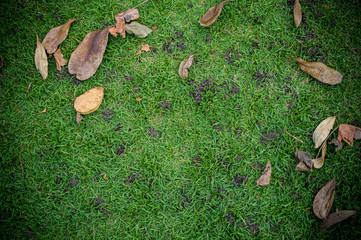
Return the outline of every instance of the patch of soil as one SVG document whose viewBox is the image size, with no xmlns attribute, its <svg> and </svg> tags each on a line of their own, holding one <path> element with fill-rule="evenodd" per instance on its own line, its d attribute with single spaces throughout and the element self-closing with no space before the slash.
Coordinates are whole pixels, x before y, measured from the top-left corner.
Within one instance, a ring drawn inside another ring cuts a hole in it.
<svg viewBox="0 0 361 240">
<path fill-rule="evenodd" d="M 249 176 L 248 175 L 244 176 L 239 175 L 236 175 L 235 174 L 234 179 L 232 183 L 237 186 L 240 186 L 242 184 L 246 184 L 248 180 Z"/>
<path fill-rule="evenodd" d="M 234 225 L 235 221 L 235 217 L 231 214 L 226 214 L 224 218 L 228 220 L 230 224 Z"/>
<path fill-rule="evenodd" d="M 211 36 L 207 35 L 206 38 L 206 42 L 209 43 L 211 42 Z"/>
<path fill-rule="evenodd" d="M 195 165 L 202 162 L 202 160 L 199 155 L 195 154 L 197 155 L 194 155 L 193 164 Z"/>
<path fill-rule="evenodd" d="M 148 187 L 150 188 L 148 189 L 150 189 L 154 180 L 155 179 L 150 179 Z"/>
<path fill-rule="evenodd" d="M 194 90 L 195 91 L 190 94 L 195 98 L 195 102 L 201 102 L 203 99 L 202 93 L 205 93 L 207 89 L 211 88 L 210 87 L 213 83 L 211 78 L 208 79 L 204 79 L 204 81 L 199 84 Z"/>
<path fill-rule="evenodd" d="M 264 167 L 261 163 L 257 162 L 253 162 L 255 163 L 252 163 L 252 167 L 251 165 L 252 169 L 256 170 L 260 170 L 264 169 Z"/>
<path fill-rule="evenodd" d="M 291 111 L 293 109 L 295 109 L 295 105 L 294 107 L 293 102 L 291 99 L 288 103 L 288 110 Z"/>
<path fill-rule="evenodd" d="M 169 54 L 173 53 L 173 49 L 171 48 L 171 44 L 170 40 L 167 40 L 163 45 L 162 47 L 163 51 L 168 53 Z"/>
<path fill-rule="evenodd" d="M 107 27 L 112 25 L 112 23 L 108 22 L 103 22 L 103 24 L 102 22 L 103 26 Z"/>
<path fill-rule="evenodd" d="M 140 91 L 140 89 L 139 91 L 140 87 L 136 85 L 134 85 L 133 88 L 133 93 L 139 93 Z"/>
<path fill-rule="evenodd" d="M 121 124 L 118 124 L 114 127 L 117 127 L 113 130 L 115 131 L 119 131 L 123 128 L 119 125 Z"/>
<path fill-rule="evenodd" d="M 253 222 L 255 221 L 251 218 L 244 223 L 242 221 L 241 226 L 243 227 L 247 227 L 251 233 L 252 234 L 256 234 L 258 232 L 260 224 Z"/>
<path fill-rule="evenodd" d="M 159 104 L 160 106 L 164 108 L 167 108 L 172 110 L 172 105 L 171 105 L 166 101 L 168 100 L 164 100 L 160 103 Z"/>
<path fill-rule="evenodd" d="M 64 180 L 58 176 L 56 176 L 56 183 L 58 184 L 62 182 Z"/>
<path fill-rule="evenodd" d="M 242 154 L 237 154 L 237 157 L 235 159 L 239 162 L 243 159 L 244 159 L 245 156 Z"/>
<path fill-rule="evenodd" d="M 127 184 L 132 184 L 135 180 L 139 179 L 139 178 L 141 174 L 139 173 L 135 173 L 137 174 L 132 174 L 128 176 L 126 180 L 124 180 L 124 183 Z"/>
<path fill-rule="evenodd" d="M 283 132 L 283 129 L 278 130 L 280 131 L 271 131 L 268 133 L 264 133 L 262 136 L 262 140 L 261 140 L 263 144 L 266 144 L 271 142 L 272 140 L 277 139 L 277 135 Z"/>
<path fill-rule="evenodd" d="M 186 42 L 182 41 L 180 42 L 176 45 L 176 46 L 180 48 L 180 49 L 182 52 L 185 48 L 185 43 Z"/>
<path fill-rule="evenodd" d="M 235 135 L 241 135 L 243 131 L 240 129 L 236 129 L 234 132 Z"/>
<path fill-rule="evenodd" d="M 242 55 L 243 54 L 239 52 L 241 51 L 234 49 L 229 50 L 231 51 L 226 52 L 223 56 L 223 57 L 227 62 L 229 65 L 233 65 L 237 67 L 239 67 L 239 64 L 235 64 L 235 61 L 239 60 L 240 58 L 241 60 Z"/>
<path fill-rule="evenodd" d="M 184 34 L 182 31 L 178 31 L 176 32 L 175 33 L 175 37 L 178 39 L 182 38 Z"/>
<path fill-rule="evenodd" d="M 71 178 L 69 182 L 69 183 L 71 187 L 75 187 L 78 183 L 78 179 L 72 178 Z"/>
<path fill-rule="evenodd" d="M 104 199 L 98 198 L 94 200 L 94 202 L 96 205 L 100 205 L 106 201 L 102 200 Z"/>
<path fill-rule="evenodd" d="M 187 7 L 190 8 L 192 8 L 194 6 L 190 3 L 188 3 Z"/>
<path fill-rule="evenodd" d="M 257 71 L 253 76 L 256 80 L 256 86 L 260 86 L 263 83 L 268 82 L 267 79 L 273 77 L 266 71 L 262 71 L 262 72 L 258 70 Z"/>
<path fill-rule="evenodd" d="M 124 75 L 124 79 L 128 81 L 132 81 L 133 80 L 133 76 L 129 75 Z"/>
<path fill-rule="evenodd" d="M 152 127 L 148 127 L 150 128 L 147 128 L 148 135 L 153 138 L 160 138 L 162 134 L 162 132 L 158 130 L 154 130 L 156 129 Z"/>
<path fill-rule="evenodd" d="M 180 190 L 180 193 L 184 198 L 180 204 L 183 208 L 186 208 L 186 203 L 191 203 L 191 199 L 190 201 L 189 198 L 188 198 L 183 190 Z"/>
<path fill-rule="evenodd" d="M 61 21 L 59 20 L 63 21 L 63 17 L 62 17 L 56 13 L 54 11 L 53 16 L 53 17 L 57 19 L 57 21 Z"/>
<path fill-rule="evenodd" d="M 110 120 L 112 117 L 112 113 L 113 115 L 114 111 L 107 109 L 108 110 L 104 110 L 102 114 L 103 118 L 106 120 Z"/>
<path fill-rule="evenodd" d="M 356 119 L 356 120 L 351 121 L 351 125 L 353 125 L 357 127 L 361 127 L 361 121 Z"/>
<path fill-rule="evenodd" d="M 120 145 L 116 152 L 117 156 L 119 156 L 124 153 L 125 149 L 125 146 L 124 145 Z"/>
<path fill-rule="evenodd" d="M 215 124 L 216 122 L 213 122 L 211 123 L 216 125 L 213 126 L 213 127 L 215 130 L 222 131 L 223 130 L 221 125 L 219 124 Z"/>
<path fill-rule="evenodd" d="M 24 232 L 24 233 L 26 236 L 26 237 L 30 239 L 34 237 L 34 235 L 31 231 L 30 229 L 26 229 Z"/>
<path fill-rule="evenodd" d="M 299 194 L 295 193 L 291 193 L 292 197 L 296 200 L 299 200 L 300 198 Z"/>
</svg>

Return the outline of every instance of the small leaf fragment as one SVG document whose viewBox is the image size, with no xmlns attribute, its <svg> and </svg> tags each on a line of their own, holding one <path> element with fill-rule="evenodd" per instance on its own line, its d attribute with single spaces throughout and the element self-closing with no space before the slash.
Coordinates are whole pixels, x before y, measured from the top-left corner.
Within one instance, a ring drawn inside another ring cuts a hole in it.
<svg viewBox="0 0 361 240">
<path fill-rule="evenodd" d="M 360 139 L 361 136 L 359 136 L 361 132 L 361 128 L 357 127 L 353 125 L 345 124 L 340 124 L 339 126 L 337 139 L 340 143 L 343 140 L 347 143 L 352 147 L 353 145 L 353 139 Z"/>
<path fill-rule="evenodd" d="M 78 112 L 77 113 L 76 118 L 76 122 L 79 124 L 83 119 L 82 115 Z"/>
<path fill-rule="evenodd" d="M 134 34 L 136 36 L 140 38 L 144 38 L 152 32 L 152 30 L 145 26 L 139 23 L 134 21 L 129 24 L 125 24 L 125 28 L 126 32 L 130 34 Z"/>
<path fill-rule="evenodd" d="M 270 181 L 271 174 L 272 170 L 271 167 L 271 163 L 272 162 L 268 161 L 266 167 L 261 176 L 257 181 L 257 185 L 255 186 L 264 186 L 269 185 Z"/>
<path fill-rule="evenodd" d="M 40 112 L 42 113 L 46 113 L 47 111 L 47 109 L 45 108 Z"/>
<path fill-rule="evenodd" d="M 38 69 L 40 73 L 41 74 L 43 79 L 46 79 L 48 75 L 48 63 L 47 56 L 45 50 L 45 49 L 39 39 L 38 35 L 36 33 L 37 41 L 37 47 L 35 51 L 35 55 L 34 59 L 37 71 Z"/>
<path fill-rule="evenodd" d="M 312 158 L 310 154 L 306 152 L 296 149 L 296 151 L 295 156 L 298 161 L 298 163 L 295 170 L 298 171 L 312 171 Z"/>
<path fill-rule="evenodd" d="M 335 192 L 336 182 L 336 178 L 334 178 L 322 187 L 316 195 L 313 204 L 313 211 L 316 216 L 317 217 L 321 219 L 326 219 L 332 206 L 334 198 Z"/>
<path fill-rule="evenodd" d="M 315 168 L 317 168 L 317 169 L 322 167 L 324 163 L 325 158 L 327 151 L 327 142 L 325 141 L 322 146 L 322 156 L 318 158 L 312 160 L 313 163 Z"/>
<path fill-rule="evenodd" d="M 141 51 L 149 52 L 150 51 L 150 47 L 149 44 L 144 44 L 141 49 L 140 49 L 136 55 L 139 55 L 143 52 Z"/>
<path fill-rule="evenodd" d="M 235 1 L 233 0 L 227 0 L 220 3 L 221 4 L 212 7 L 206 12 L 198 22 L 199 22 L 201 26 L 209 26 L 215 22 L 220 14 L 221 14 L 222 9 L 225 3 L 231 1 Z"/>
<path fill-rule="evenodd" d="M 54 53 L 54 57 L 56 61 L 57 69 L 59 72 L 61 69 L 61 67 L 66 65 L 67 64 L 67 60 L 65 59 L 64 58 L 62 53 L 61 52 L 60 48 L 58 48 L 58 50 Z"/>
<path fill-rule="evenodd" d="M 313 134 L 313 140 L 315 144 L 315 148 L 316 148 L 320 147 L 323 142 L 327 137 L 332 129 L 335 122 L 336 116 L 331 116 L 333 117 L 329 117 L 321 122 L 316 128 Z"/>
<path fill-rule="evenodd" d="M 336 138 L 334 138 L 328 143 L 330 144 L 334 144 L 336 145 L 335 152 L 337 152 L 343 148 L 343 142 L 339 142 Z"/>
<path fill-rule="evenodd" d="M 302 20 L 302 17 L 301 6 L 299 2 L 299 0 L 295 0 L 294 7 L 294 21 L 296 28 L 299 26 Z"/>
<path fill-rule="evenodd" d="M 191 55 L 186 59 L 182 61 L 179 67 L 179 71 L 178 72 L 180 77 L 184 79 L 186 79 L 188 77 L 188 73 L 189 73 L 188 69 L 192 64 L 194 56 L 195 56 L 200 54 L 193 54 L 195 55 Z"/>
<path fill-rule="evenodd" d="M 74 103 L 74 107 L 77 112 L 77 113 L 85 115 L 86 114 L 92 113 L 98 109 L 102 101 L 104 94 L 104 89 L 100 87 L 96 87 L 89 90 L 84 93 L 76 98 Z"/>
<path fill-rule="evenodd" d="M 307 62 L 300 58 L 294 58 L 298 63 L 301 69 L 309 74 L 316 79 L 324 83 L 331 85 L 335 85 L 341 83 L 343 78 L 341 74 L 337 71 L 331 68 L 320 62 Z"/>
<path fill-rule="evenodd" d="M 354 210 L 343 210 L 341 211 L 337 211 L 333 213 L 332 213 L 323 221 L 321 225 L 320 230 L 322 232 L 326 231 L 329 227 L 333 225 L 350 217 L 356 213 L 356 211 Z"/>
<path fill-rule="evenodd" d="M 117 37 L 117 33 L 120 33 L 124 39 L 126 37 L 125 30 L 125 22 L 129 22 L 129 21 L 137 19 L 140 17 L 139 13 L 137 9 L 129 9 L 126 11 L 116 15 L 115 17 L 116 21 L 116 27 L 113 27 L 109 29 L 109 31 L 113 36 Z"/>
</svg>

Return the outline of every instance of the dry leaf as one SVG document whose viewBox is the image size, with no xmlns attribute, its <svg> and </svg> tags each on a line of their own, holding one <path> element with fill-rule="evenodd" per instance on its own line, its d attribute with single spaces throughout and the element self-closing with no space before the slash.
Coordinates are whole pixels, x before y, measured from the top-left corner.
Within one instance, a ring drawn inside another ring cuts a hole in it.
<svg viewBox="0 0 361 240">
<path fill-rule="evenodd" d="M 159 28 L 157 26 L 153 26 L 152 28 L 153 30 L 157 30 Z"/>
<path fill-rule="evenodd" d="M 82 115 L 78 112 L 77 111 L 76 122 L 79 124 L 83 119 Z"/>
<path fill-rule="evenodd" d="M 294 7 L 294 20 L 296 28 L 299 26 L 302 20 L 302 17 L 301 6 L 299 2 L 299 0 L 295 0 Z"/>
<path fill-rule="evenodd" d="M 191 55 L 186 59 L 182 61 L 179 67 L 179 71 L 178 72 L 181 78 L 186 79 L 188 76 L 188 69 L 192 64 L 192 63 L 194 56 L 198 55 L 200 54 L 193 54 L 195 55 Z"/>
<path fill-rule="evenodd" d="M 341 83 L 342 79 L 342 75 L 337 71 L 331 68 L 320 62 L 307 62 L 300 58 L 294 58 L 298 63 L 301 69 L 309 74 L 316 79 L 324 83 L 328 84 L 333 85 Z"/>
<path fill-rule="evenodd" d="M 104 94 L 104 89 L 100 87 L 96 87 L 87 91 L 83 94 L 79 96 L 75 99 L 74 106 L 75 110 L 80 114 L 88 114 L 93 112 L 97 110 L 99 107 L 102 101 Z"/>
<path fill-rule="evenodd" d="M 113 36 L 117 37 L 117 33 L 120 33 L 124 39 L 126 37 L 125 32 L 125 21 L 128 22 L 132 20 L 138 19 L 140 17 L 137 9 L 129 9 L 126 11 L 116 15 L 115 17 L 116 21 L 116 26 L 115 28 L 113 27 L 109 29 L 109 31 Z"/>
<path fill-rule="evenodd" d="M 353 145 L 353 139 L 360 139 L 361 128 L 352 125 L 346 124 L 340 124 L 339 126 L 337 139 L 340 143 L 343 140 L 347 143 L 352 147 Z"/>
<path fill-rule="evenodd" d="M 124 18 L 124 19 L 126 22 L 130 22 L 131 21 L 139 18 L 140 17 L 139 13 L 137 9 L 130 9 L 126 10 L 126 11 L 119 14 L 117 16 Z"/>
<path fill-rule="evenodd" d="M 61 67 L 66 65 L 67 64 L 67 60 L 65 59 L 64 58 L 62 53 L 61 52 L 60 48 L 57 48 L 59 49 L 55 52 L 54 57 L 56 61 L 57 69 L 59 72 L 61 69 Z"/>
<path fill-rule="evenodd" d="M 136 36 L 140 38 L 144 38 L 152 32 L 152 30 L 145 26 L 139 23 L 134 21 L 129 24 L 126 24 L 125 27 L 126 32 L 130 34 L 134 34 Z"/>
<path fill-rule="evenodd" d="M 0 55 L 0 70 L 3 66 L 3 57 L 4 56 Z"/>
<path fill-rule="evenodd" d="M 47 109 L 45 108 L 40 112 L 42 113 L 46 113 Z"/>
<path fill-rule="evenodd" d="M 31 83 L 28 84 L 30 85 L 28 85 L 26 93 L 28 93 L 31 87 Z"/>
<path fill-rule="evenodd" d="M 113 34 L 116 38 L 117 37 L 117 33 L 120 33 L 124 39 L 126 37 L 125 32 L 125 22 L 124 18 L 118 16 L 118 15 L 116 16 L 115 17 L 116 21 L 117 21 L 115 29 L 115 35 Z"/>
<path fill-rule="evenodd" d="M 140 49 L 136 55 L 139 55 L 143 52 L 141 51 L 149 52 L 150 50 L 150 46 L 148 44 L 144 44 L 142 47 L 142 49 Z"/>
<path fill-rule="evenodd" d="M 199 22 L 201 26 L 209 26 L 215 22 L 220 14 L 225 3 L 231 1 L 235 1 L 233 0 L 227 0 L 225 1 L 224 1 L 218 5 L 211 7 L 202 17 L 198 22 Z"/>
<path fill-rule="evenodd" d="M 76 78 L 80 80 L 85 80 L 91 77 L 95 73 L 101 62 L 107 45 L 109 31 L 107 30 L 111 27 L 109 27 L 99 30 L 93 31 L 87 34 L 83 40 L 74 51 L 71 56 L 69 62 L 68 69 L 70 74 L 77 74 Z"/>
<path fill-rule="evenodd" d="M 310 154 L 306 152 L 296 149 L 296 151 L 295 156 L 298 161 L 298 163 L 295 170 L 298 171 L 312 171 L 312 158 Z"/>
<path fill-rule="evenodd" d="M 356 213 L 356 211 L 354 210 L 344 210 L 340 211 L 337 211 L 331 214 L 323 221 L 321 225 L 320 230 L 322 232 L 326 231 L 329 227 L 335 224 L 348 218 Z"/>
<path fill-rule="evenodd" d="M 332 129 L 335 122 L 336 116 L 332 116 L 324 120 L 318 125 L 313 134 L 313 140 L 315 144 L 315 148 L 316 148 L 320 147 L 323 142 L 327 137 Z"/>
<path fill-rule="evenodd" d="M 50 54 L 54 53 L 57 49 L 59 44 L 61 44 L 65 39 L 67 37 L 70 25 L 70 24 L 79 19 L 69 19 L 66 23 L 60 26 L 54 28 L 49 31 L 43 40 L 43 42 L 42 43 L 48 54 Z"/>
<path fill-rule="evenodd" d="M 271 163 L 269 160 L 268 162 L 265 169 L 262 174 L 260 178 L 257 181 L 257 186 L 264 186 L 269 185 L 270 181 L 271 173 L 272 172 L 271 167 Z"/>
<path fill-rule="evenodd" d="M 322 146 L 322 156 L 318 158 L 312 160 L 313 163 L 315 168 L 317 168 L 317 169 L 322 167 L 324 163 L 325 158 L 327 151 L 327 143 L 326 140 Z"/>
<path fill-rule="evenodd" d="M 335 152 L 337 152 L 343 148 L 343 142 L 340 142 L 335 138 L 333 139 L 328 143 L 330 144 L 334 144 L 338 147 L 335 148 Z"/>
<path fill-rule="evenodd" d="M 107 181 L 108 181 L 107 176 L 107 174 L 104 174 L 103 179 Z"/>
<path fill-rule="evenodd" d="M 322 219 L 326 219 L 332 206 L 335 194 L 336 180 L 334 177 L 332 180 L 322 187 L 316 195 L 313 204 L 313 209 L 314 213 L 318 218 Z"/>
<path fill-rule="evenodd" d="M 139 102 L 142 101 L 142 98 L 138 97 L 135 99 Z"/>
<path fill-rule="evenodd" d="M 38 35 L 36 33 L 37 41 L 37 48 L 36 48 L 34 60 L 35 60 L 36 69 L 39 70 L 40 74 L 42 75 L 43 79 L 46 79 L 48 75 L 48 63 L 47 56 L 45 50 L 45 49 L 39 39 Z"/>
</svg>

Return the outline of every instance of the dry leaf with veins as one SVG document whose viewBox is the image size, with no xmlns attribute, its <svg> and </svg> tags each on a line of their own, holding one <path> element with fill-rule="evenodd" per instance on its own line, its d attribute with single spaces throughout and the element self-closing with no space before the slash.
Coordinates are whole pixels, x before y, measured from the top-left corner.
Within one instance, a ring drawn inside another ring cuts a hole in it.
<svg viewBox="0 0 361 240">
<path fill-rule="evenodd" d="M 312 166 L 313 164 L 311 155 L 309 153 L 296 149 L 296 151 L 295 156 L 298 161 L 298 163 L 295 170 L 298 171 L 312 171 Z"/>
<path fill-rule="evenodd" d="M 356 211 L 354 210 L 344 210 L 340 211 L 337 211 L 331 214 L 323 221 L 321 225 L 320 230 L 322 232 L 326 231 L 329 227 L 335 224 L 348 218 L 356 213 Z"/>
<path fill-rule="evenodd" d="M 193 54 L 195 55 L 191 55 L 186 59 L 182 61 L 179 67 L 179 71 L 178 72 L 181 78 L 185 79 L 187 78 L 189 73 L 188 69 L 192 64 L 194 56 L 195 56 L 200 54 Z"/>
<path fill-rule="evenodd" d="M 149 44 L 145 44 L 142 46 L 142 50 L 141 48 L 136 55 L 139 55 L 143 52 L 141 51 L 149 52 L 150 51 L 150 47 Z"/>
<path fill-rule="evenodd" d="M 48 75 L 48 63 L 47 56 L 45 50 L 45 49 L 39 39 L 38 35 L 36 33 L 37 41 L 37 47 L 35 51 L 35 55 L 34 59 L 37 71 L 38 69 L 41 75 L 42 75 L 43 79 L 46 79 Z"/>
<path fill-rule="evenodd" d="M 268 162 L 265 169 L 262 174 L 260 178 L 257 181 L 257 185 L 255 186 L 264 186 L 269 185 L 270 181 L 271 174 L 272 170 L 271 167 L 271 163 L 269 160 Z"/>
<path fill-rule="evenodd" d="M 140 38 L 144 38 L 152 32 L 152 30 L 145 26 L 139 23 L 134 21 L 129 24 L 126 24 L 125 27 L 126 32 L 130 34 L 134 34 L 136 36 Z"/>
<path fill-rule="evenodd" d="M 327 140 L 325 140 L 322 146 L 322 156 L 312 160 L 313 163 L 315 168 L 321 168 L 323 166 L 325 158 L 327 151 Z"/>
<path fill-rule="evenodd" d="M 299 0 L 295 0 L 294 7 L 294 20 L 296 28 L 299 26 L 302 20 L 302 17 L 301 6 L 299 2 Z"/>
<path fill-rule="evenodd" d="M 113 27 L 109 29 L 109 31 L 113 36 L 117 37 L 117 33 L 120 33 L 124 39 L 126 37 L 125 32 L 125 22 L 129 22 L 132 20 L 138 19 L 140 17 L 139 13 L 137 9 L 129 9 L 126 11 L 116 15 L 115 17 L 117 24 L 116 22 L 116 27 Z"/>
<path fill-rule="evenodd" d="M 352 125 L 346 124 L 340 124 L 339 126 L 337 139 L 340 143 L 343 140 L 347 143 L 352 147 L 353 145 L 353 139 L 361 139 L 361 128 Z"/>
<path fill-rule="evenodd" d="M 222 9 L 225 3 L 231 1 L 235 1 L 233 0 L 227 0 L 220 3 L 221 4 L 212 7 L 206 12 L 198 22 L 199 22 L 201 26 L 209 26 L 215 22 L 220 14 L 221 14 Z"/>
<path fill-rule="evenodd" d="M 301 69 L 309 74 L 316 79 L 324 83 L 331 85 L 333 85 L 341 83 L 343 77 L 342 76 L 339 72 L 331 68 L 320 62 L 307 62 L 300 58 L 294 58 L 298 63 Z"/>
<path fill-rule="evenodd" d="M 315 148 L 316 148 L 320 147 L 329 134 L 335 122 L 336 116 L 332 116 L 324 120 L 318 125 L 313 134 L 313 137 L 312 137 L 315 144 Z"/>
<path fill-rule="evenodd" d="M 99 30 L 93 31 L 87 34 L 83 40 L 74 51 L 71 56 L 69 62 L 68 68 L 70 74 L 76 74 L 76 78 L 79 80 L 85 80 L 91 77 L 95 73 L 101 62 L 107 45 L 109 30 L 108 32 L 109 27 Z"/>
<path fill-rule="evenodd" d="M 57 69 L 58 70 L 60 71 L 62 66 L 65 66 L 67 64 L 67 60 L 65 59 L 64 58 L 62 53 L 61 52 L 60 48 L 58 48 L 58 50 L 54 53 L 54 57 L 56 61 Z"/>
<path fill-rule="evenodd" d="M 332 206 L 335 194 L 336 180 L 334 177 L 332 180 L 322 187 L 316 195 L 313 204 L 313 211 L 316 216 L 317 217 L 321 219 L 326 219 Z"/>
<path fill-rule="evenodd" d="M 69 19 L 66 23 L 60 26 L 54 28 L 50 30 L 44 38 L 42 43 L 48 54 L 50 54 L 54 53 L 57 49 L 59 44 L 61 44 L 65 39 L 67 37 L 70 26 L 74 21 L 79 20 L 80 19 Z"/>
<path fill-rule="evenodd" d="M 104 94 L 104 89 L 100 87 L 96 87 L 89 90 L 84 93 L 76 98 L 74 103 L 74 107 L 77 112 L 77 113 L 85 115 L 93 112 L 97 110 L 102 102 L 102 101 Z"/>
</svg>

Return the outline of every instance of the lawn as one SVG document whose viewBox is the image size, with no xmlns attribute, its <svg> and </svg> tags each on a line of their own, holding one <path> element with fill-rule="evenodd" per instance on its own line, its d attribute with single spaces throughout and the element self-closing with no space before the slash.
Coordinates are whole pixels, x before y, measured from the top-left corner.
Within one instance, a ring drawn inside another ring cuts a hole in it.
<svg viewBox="0 0 361 240">
<path fill-rule="evenodd" d="M 137 5 L 143 1 L 83 0 L 76 1 L 62 0 L 55 1 L 9 0 L 0 2 L 0 53 L 3 57 L 3 66 L 0 70 L 0 102 L 1 212 L 0 238 L 5 239 L 227 239 L 355 239 L 361 236 L 361 140 L 356 140 L 352 147 L 346 144 L 341 151 L 335 152 L 335 145 L 329 145 L 324 166 L 311 172 L 295 171 L 297 161 L 294 155 L 297 149 L 309 152 L 314 158 L 319 150 L 314 148 L 312 134 L 319 123 L 328 117 L 337 115 L 335 127 L 340 124 L 350 124 L 361 127 L 361 20 L 361 1 L 301 0 L 303 20 L 297 29 L 293 20 L 293 0 L 237 1 L 226 3 L 217 21 L 207 28 L 197 22 L 210 7 L 219 4 L 221 0 L 151 0 L 139 6 L 139 23 L 156 29 L 144 39 L 128 34 L 126 38 L 110 36 L 101 65 L 91 78 L 81 82 L 68 73 L 66 65 L 61 71 L 57 70 L 54 58 L 49 57 L 49 75 L 45 81 L 35 67 L 36 32 L 42 40 L 49 30 L 73 18 L 82 18 L 71 25 L 68 36 L 60 46 L 66 60 L 88 32 L 115 24 L 115 15 Z M 338 180 L 332 210 L 356 210 L 357 214 L 331 227 L 325 232 L 320 232 L 321 221 L 313 213 L 312 206 L 316 192 L 334 177 Z M 292 56 L 321 62 L 343 74 L 343 81 L 337 85 L 328 85 L 320 82 L 301 70 Z M 104 87 L 104 99 L 98 110 L 84 117 L 83 121 L 76 123 L 75 98 L 93 87 Z M 191 54 L 196 54 L 187 79 L 179 78 L 178 71 L 179 64 Z M 254 187 L 269 160 L 273 166 L 270 185 Z M 144 44 L 150 44 L 150 51 L 137 54 Z M 337 130 L 330 138 L 337 137 Z"/>
</svg>

